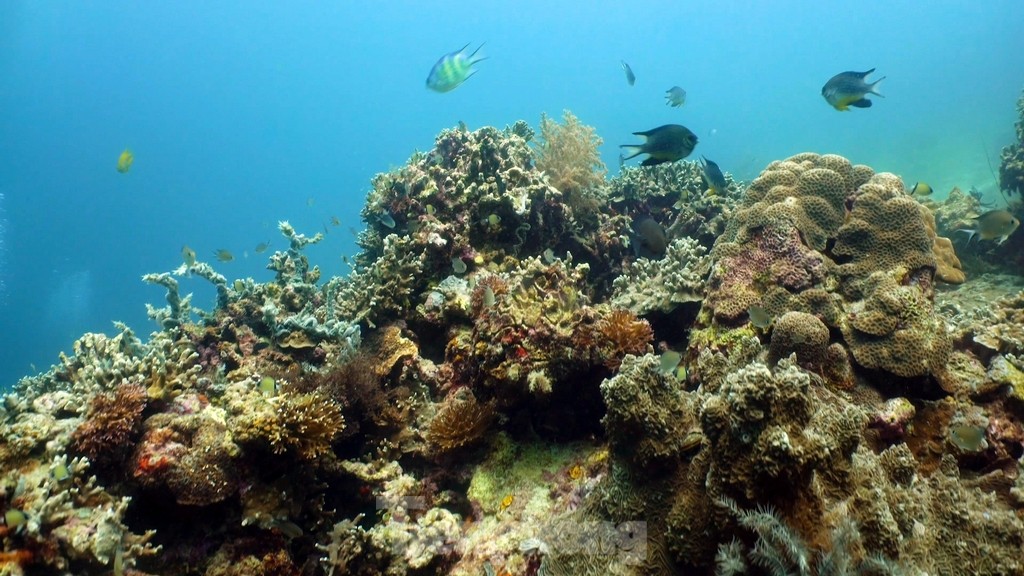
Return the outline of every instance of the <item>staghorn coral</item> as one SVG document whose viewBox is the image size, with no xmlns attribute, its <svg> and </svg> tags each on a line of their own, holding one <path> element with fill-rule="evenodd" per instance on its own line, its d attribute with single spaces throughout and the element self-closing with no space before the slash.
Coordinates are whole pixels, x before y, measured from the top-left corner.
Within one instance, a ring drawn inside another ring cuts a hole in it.
<svg viewBox="0 0 1024 576">
<path fill-rule="evenodd" d="M 493 403 L 480 404 L 470 390 L 462 388 L 448 395 L 442 403 L 438 411 L 430 421 L 424 436 L 432 451 L 436 453 L 445 453 L 473 443 L 481 439 L 490 426 L 494 418 Z"/>
<path fill-rule="evenodd" d="M 147 402 L 145 392 L 140 385 L 124 383 L 115 388 L 113 392 L 97 395 L 91 401 L 87 418 L 71 435 L 71 446 L 73 450 L 88 457 L 91 461 L 108 465 L 116 464 L 126 456 L 140 431 L 142 420 L 141 416 Z"/>
</svg>

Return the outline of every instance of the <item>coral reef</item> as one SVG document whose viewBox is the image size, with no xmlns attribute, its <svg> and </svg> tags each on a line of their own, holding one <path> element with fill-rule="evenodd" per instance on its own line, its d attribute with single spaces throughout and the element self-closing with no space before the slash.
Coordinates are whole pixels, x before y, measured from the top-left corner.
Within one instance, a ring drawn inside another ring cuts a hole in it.
<svg viewBox="0 0 1024 576">
<path fill-rule="evenodd" d="M 1024 90 L 1017 102 L 1018 119 L 1015 123 L 1017 141 L 1003 148 L 1001 152 L 1001 159 L 999 171 L 999 183 L 1002 190 L 1015 192 L 1019 195 L 1024 195 Z"/>
<path fill-rule="evenodd" d="M 695 161 L 625 169 L 609 180 L 599 158 L 597 133 L 566 111 L 560 123 L 542 116 L 538 139 L 527 125 L 444 130 L 430 150 L 372 181 L 352 273 L 324 279 L 306 249 L 324 239 L 279 222 L 287 247 L 268 256 L 268 280 L 232 279 L 198 260 L 142 279 L 165 291 L 166 306 L 147 309 L 159 329 L 145 342 L 120 323 L 112 335 L 86 334 L 46 373 L 25 378 L 0 402 L 0 573 L 211 575 L 452 575 L 829 574 L 1024 574 L 1024 280 L 985 272 L 1009 265 L 945 239 L 980 207 L 978 197 L 955 191 L 942 203 L 907 195 L 900 179 L 832 155 L 802 154 L 770 164 L 748 187 L 727 175 L 724 190 L 708 191 Z M 217 292 L 213 308 L 202 310 L 180 291 L 197 278 Z"/>
</svg>

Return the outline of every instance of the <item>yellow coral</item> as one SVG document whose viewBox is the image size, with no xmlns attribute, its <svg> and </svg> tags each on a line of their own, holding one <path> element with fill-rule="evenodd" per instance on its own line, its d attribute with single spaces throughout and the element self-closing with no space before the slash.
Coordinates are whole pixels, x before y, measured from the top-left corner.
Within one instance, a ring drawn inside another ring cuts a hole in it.
<svg viewBox="0 0 1024 576">
<path fill-rule="evenodd" d="M 598 197 L 593 193 L 603 185 L 607 170 L 600 158 L 599 148 L 603 141 L 593 127 L 585 126 L 569 111 L 565 110 L 563 114 L 562 125 L 543 114 L 540 125 L 540 140 L 535 149 L 536 167 L 546 173 L 551 184 L 565 195 L 566 202 L 578 213 L 597 211 Z"/>
</svg>

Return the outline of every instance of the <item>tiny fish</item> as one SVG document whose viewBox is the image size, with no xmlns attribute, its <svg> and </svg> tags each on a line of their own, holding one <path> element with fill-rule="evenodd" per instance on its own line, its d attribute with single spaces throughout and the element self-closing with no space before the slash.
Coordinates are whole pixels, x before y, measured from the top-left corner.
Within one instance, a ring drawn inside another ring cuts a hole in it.
<svg viewBox="0 0 1024 576">
<path fill-rule="evenodd" d="M 934 192 L 931 186 L 924 182 L 916 182 L 910 191 L 910 194 L 914 196 L 920 196 L 922 197 L 931 195 Z"/>
<path fill-rule="evenodd" d="M 485 286 L 483 293 L 483 303 L 485 307 L 489 307 L 494 306 L 496 301 L 495 296 L 493 289 L 489 286 Z"/>
<path fill-rule="evenodd" d="M 378 216 L 378 220 L 380 224 L 387 228 L 392 229 L 397 225 L 394 219 L 390 214 L 385 212 Z"/>
<path fill-rule="evenodd" d="M 183 245 L 181 251 L 182 260 L 188 268 L 192 266 L 196 263 L 196 252 L 191 248 L 187 245 Z"/>
<path fill-rule="evenodd" d="M 859 72 L 849 71 L 840 73 L 832 77 L 822 88 L 821 94 L 831 106 L 840 111 L 847 111 L 850 106 L 865 108 L 872 106 L 872 102 L 865 97 L 868 93 L 883 97 L 877 90 L 877 86 L 885 77 L 868 84 L 864 78 L 875 71 L 875 67 L 865 72 Z"/>
<path fill-rule="evenodd" d="M 51 470 L 51 474 L 54 479 L 58 482 L 63 482 L 71 477 L 71 473 L 67 465 L 63 463 L 57 463 Z"/>
<path fill-rule="evenodd" d="M 119 156 L 117 163 L 116 168 L 119 173 L 127 173 L 129 170 L 134 160 L 134 155 L 127 147 Z"/>
<path fill-rule="evenodd" d="M 454 256 L 451 260 L 453 270 L 455 274 L 464 274 L 467 270 L 467 264 L 462 259 Z"/>
<path fill-rule="evenodd" d="M 265 252 L 270 246 L 270 241 L 260 243 L 254 248 L 254 252 L 258 254 Z"/>
<path fill-rule="evenodd" d="M 1020 220 L 1005 210 L 993 210 L 978 216 L 975 220 L 975 228 L 957 230 L 957 232 L 965 232 L 969 234 L 968 243 L 977 235 L 980 240 L 997 240 L 997 244 L 1002 244 L 1020 225 Z"/>
<path fill-rule="evenodd" d="M 672 107 L 680 107 L 684 105 L 686 100 L 686 91 L 678 86 L 674 86 L 666 91 L 666 104 Z"/>
<path fill-rule="evenodd" d="M 727 184 L 724 175 L 718 165 L 714 162 L 709 160 L 702 156 L 701 159 L 701 164 L 705 181 L 708 187 L 713 194 L 721 194 L 726 190 Z"/>
<path fill-rule="evenodd" d="M 9 508 L 4 515 L 4 522 L 8 529 L 12 531 L 16 531 L 26 524 L 28 520 L 27 514 L 21 510 L 14 508 Z"/>
<path fill-rule="evenodd" d="M 987 447 L 985 428 L 978 426 L 974 426 L 963 424 L 950 426 L 949 431 L 949 437 L 950 441 L 962 450 L 966 452 L 975 452 Z"/>
<path fill-rule="evenodd" d="M 764 329 L 771 325 L 772 319 L 769 313 L 763 308 L 759 306 L 751 306 L 748 310 L 748 314 L 751 324 L 760 329 Z"/>
<path fill-rule="evenodd" d="M 641 163 L 642 166 L 652 166 L 669 162 L 673 162 L 686 157 L 692 152 L 698 141 L 697 135 L 682 125 L 668 124 L 646 131 L 632 133 L 645 138 L 645 142 L 641 145 L 620 145 L 632 154 L 623 158 L 623 162 L 641 154 L 649 154 L 648 158 Z"/>
<path fill-rule="evenodd" d="M 660 355 L 660 371 L 666 375 L 673 375 L 675 372 L 683 356 L 678 352 L 672 350 L 668 350 Z"/>
<path fill-rule="evenodd" d="M 273 377 L 267 376 L 261 379 L 258 385 L 259 392 L 265 396 L 274 396 L 277 389 L 277 382 Z"/>
<path fill-rule="evenodd" d="M 335 216 L 331 216 L 330 221 L 331 225 L 335 227 L 339 226 L 340 222 L 339 218 Z"/>
<path fill-rule="evenodd" d="M 217 260 L 221 262 L 230 262 L 234 260 L 234 256 L 231 252 L 227 250 L 222 248 L 213 252 Z"/>
<path fill-rule="evenodd" d="M 623 60 L 621 62 L 621 66 L 625 74 L 627 82 L 631 86 L 635 85 L 636 78 L 634 73 L 628 63 Z"/>
<path fill-rule="evenodd" d="M 437 92 L 445 93 L 455 89 L 478 71 L 472 66 L 487 58 L 476 55 L 483 45 L 467 55 L 465 51 L 469 46 L 468 42 L 462 49 L 442 56 L 432 68 L 426 81 L 426 87 Z"/>
<path fill-rule="evenodd" d="M 514 494 L 508 494 L 501 500 L 500 505 L 499 512 L 503 512 L 508 508 L 514 503 Z"/>
</svg>

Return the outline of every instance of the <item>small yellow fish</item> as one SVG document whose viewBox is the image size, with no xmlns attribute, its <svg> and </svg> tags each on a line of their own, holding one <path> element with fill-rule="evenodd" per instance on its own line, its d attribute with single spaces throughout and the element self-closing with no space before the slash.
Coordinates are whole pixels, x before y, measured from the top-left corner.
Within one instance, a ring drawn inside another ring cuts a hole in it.
<svg viewBox="0 0 1024 576">
<path fill-rule="evenodd" d="M 234 256 L 231 252 L 227 250 L 222 248 L 215 251 L 214 254 L 218 261 L 223 262 L 230 262 L 234 260 Z"/>
<path fill-rule="evenodd" d="M 66 464 L 62 463 L 57 463 L 51 470 L 51 475 L 56 481 L 61 482 L 65 481 L 71 477 L 71 473 L 69 469 Z"/>
<path fill-rule="evenodd" d="M 578 464 L 574 464 L 568 471 L 569 477 L 573 480 L 577 480 L 581 479 L 584 475 L 584 470 L 582 466 Z"/>
<path fill-rule="evenodd" d="M 118 159 L 116 168 L 119 173 L 127 173 L 129 170 L 134 160 L 133 154 L 127 147 L 120 155 Z"/>
<path fill-rule="evenodd" d="M 507 494 L 502 500 L 499 508 L 499 512 L 503 512 L 511 506 L 514 502 L 514 494 Z"/>
<path fill-rule="evenodd" d="M 768 311 L 759 306 L 752 306 L 748 308 L 748 313 L 749 319 L 752 325 L 762 330 L 768 327 L 772 324 L 772 318 Z"/>
<path fill-rule="evenodd" d="M 277 381 L 272 377 L 267 376 L 261 379 L 258 386 L 259 392 L 265 396 L 274 396 L 277 390 Z"/>
<path fill-rule="evenodd" d="M 262 242 L 255 247 L 254 252 L 258 254 L 261 253 L 265 252 L 270 246 L 270 242 L 268 241 L 266 242 Z"/>
<path fill-rule="evenodd" d="M 993 210 L 978 216 L 975 220 L 976 225 L 974 229 L 962 229 L 956 231 L 969 233 L 968 244 L 976 235 L 982 240 L 997 240 L 997 244 L 1001 244 L 1020 226 L 1020 220 L 1005 210 Z"/>
<path fill-rule="evenodd" d="M 930 185 L 924 182 L 918 182 L 911 188 L 910 194 L 914 196 L 928 196 L 932 194 L 933 190 Z"/>
<path fill-rule="evenodd" d="M 196 252 L 187 245 L 183 245 L 181 250 L 181 254 L 183 261 L 187 267 L 193 266 L 196 262 Z"/>
</svg>

